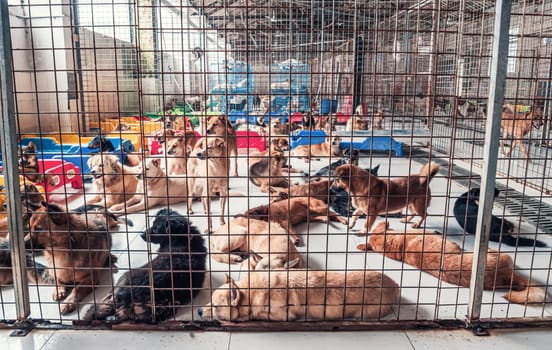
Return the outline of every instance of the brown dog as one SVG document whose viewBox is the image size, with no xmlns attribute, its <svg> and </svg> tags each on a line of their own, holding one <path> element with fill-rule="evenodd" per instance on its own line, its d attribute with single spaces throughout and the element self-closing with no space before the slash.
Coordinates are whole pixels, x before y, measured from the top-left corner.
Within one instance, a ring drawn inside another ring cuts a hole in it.
<svg viewBox="0 0 552 350">
<path fill-rule="evenodd" d="M 240 216 L 267 221 L 271 221 L 279 223 L 284 229 L 288 230 L 296 245 L 301 242 L 293 226 L 305 222 L 312 222 L 317 221 L 326 223 L 330 221 L 339 222 L 346 225 L 348 221 L 343 217 L 330 210 L 327 204 L 320 200 L 315 198 L 303 197 L 298 197 L 271 203 L 268 205 L 263 205 L 251 209 L 236 217 Z"/>
<path fill-rule="evenodd" d="M 301 256 L 289 239 L 289 233 L 282 227 L 276 223 L 269 222 L 241 217 L 232 219 L 228 224 L 219 227 L 210 238 L 210 256 L 218 262 L 232 264 L 244 261 L 244 256 L 251 254 L 249 261 L 250 267 L 257 270 L 283 268 L 303 267 L 303 262 Z M 257 257 L 261 258 L 257 261 Z"/>
<path fill-rule="evenodd" d="M 254 320 L 293 321 L 300 319 L 311 320 L 374 319 L 379 319 L 392 312 L 392 306 L 398 303 L 400 296 L 400 290 L 396 282 L 382 273 L 371 271 L 338 272 L 307 270 L 281 270 L 277 271 L 253 271 L 245 278 L 237 282 L 227 276 L 227 281 L 212 294 L 210 303 L 198 310 L 199 317 L 209 320 L 242 321 Z"/>
<path fill-rule="evenodd" d="M 110 211 L 115 214 L 133 213 L 142 211 L 160 205 L 166 205 L 184 202 L 188 199 L 187 184 L 186 178 L 178 177 L 167 177 L 161 166 L 161 159 L 148 159 L 144 165 L 144 170 L 145 179 L 131 197 L 125 202 L 117 204 L 111 207 Z"/>
<path fill-rule="evenodd" d="M 29 224 L 29 232 L 25 238 L 26 249 L 42 250 L 48 261 L 49 274 L 53 276 L 57 287 L 53 294 L 53 299 L 57 301 L 64 299 L 64 304 L 61 308 L 61 314 L 65 315 L 75 310 L 78 306 L 78 302 L 88 295 L 99 282 L 102 271 L 109 271 L 118 258 L 110 254 L 111 244 L 111 236 L 107 227 L 89 222 L 84 215 L 65 212 L 58 205 L 44 203 L 42 207 L 33 212 Z"/>
<path fill-rule="evenodd" d="M 120 163 L 117 156 L 112 154 L 96 154 L 89 158 L 88 163 L 93 180 L 93 191 L 94 197 L 86 200 L 86 204 L 93 204 L 97 203 L 109 208 L 117 204 L 123 203 L 133 196 L 136 191 L 138 182 L 137 177 L 138 171 Z"/>
<path fill-rule="evenodd" d="M 211 200 L 211 196 L 218 194 L 220 197 L 220 224 L 225 225 L 224 213 L 227 199 L 229 192 L 229 188 L 227 148 L 224 139 L 216 137 L 201 138 L 190 155 L 190 159 L 188 165 L 188 186 L 191 192 L 187 203 L 188 215 L 193 214 L 192 207 L 192 202 L 194 198 L 201 198 L 204 211 L 208 219 L 208 226 L 204 232 L 208 233 L 212 232 L 212 222 L 210 206 Z"/>
<path fill-rule="evenodd" d="M 236 134 L 228 118 L 224 115 L 219 115 L 221 116 L 209 118 L 206 129 L 206 134 L 219 137 L 223 139 L 226 143 L 227 147 L 227 154 L 224 156 L 229 157 L 231 153 L 235 155 L 234 168 L 234 176 L 237 177 L 238 175 L 238 154 L 237 139 Z M 226 167 L 229 171 L 230 167 L 230 163 L 229 158 L 227 158 L 228 165 Z"/>
<path fill-rule="evenodd" d="M 421 226 L 427 215 L 427 208 L 430 204 L 431 194 L 429 183 L 439 170 L 440 166 L 434 162 L 429 162 L 423 166 L 418 175 L 413 175 L 391 179 L 381 179 L 367 171 L 357 166 L 349 164 L 342 165 L 336 168 L 334 186 L 339 189 L 344 189 L 350 194 L 355 211 L 349 227 L 353 228 L 360 215 L 365 214 L 367 217 L 364 229 L 359 234 L 368 234 L 375 221 L 377 215 L 398 211 L 406 206 L 408 210 L 407 216 L 403 222 L 410 222 L 417 214 L 421 218 L 411 226 L 416 228 Z"/>
<path fill-rule="evenodd" d="M 409 230 L 405 232 L 400 232 L 390 229 L 388 222 L 382 222 L 375 227 L 370 237 L 368 244 L 360 244 L 357 248 L 361 250 L 372 250 L 383 254 L 389 258 L 404 262 L 430 274 L 446 282 L 464 287 L 470 287 L 473 258 L 473 253 L 463 251 L 455 242 L 445 240 L 441 235 L 423 230 Z M 484 290 L 511 289 L 509 293 L 504 296 L 508 301 L 519 304 L 534 303 L 544 303 L 547 293 L 530 280 L 516 273 L 513 261 L 509 255 L 493 250 L 489 250 L 485 271 Z"/>
<path fill-rule="evenodd" d="M 167 175 L 185 175 L 187 172 L 187 162 L 189 153 L 193 150 L 197 141 L 194 132 L 187 132 L 179 136 L 170 137 L 166 140 L 165 155 L 167 159 Z"/>
<path fill-rule="evenodd" d="M 282 137 L 277 137 L 271 139 L 269 143 L 269 149 L 262 151 L 254 151 L 249 154 L 248 162 L 249 166 L 262 160 L 268 157 L 276 152 L 283 154 L 288 151 L 290 147 L 287 139 Z"/>
<path fill-rule="evenodd" d="M 311 158 L 315 158 L 319 159 L 323 157 L 325 158 L 329 158 L 332 156 L 338 156 L 343 155 L 339 147 L 341 139 L 339 136 L 327 136 L 325 142 L 319 144 L 301 145 L 294 148 L 291 152 L 291 156 L 300 157 L 304 159 L 305 161 L 309 161 Z"/>
<path fill-rule="evenodd" d="M 290 198 L 297 197 L 309 197 L 318 199 L 328 203 L 331 195 L 330 188 L 332 183 L 328 180 L 322 180 L 318 181 L 312 181 L 305 184 L 295 185 L 288 187 L 270 187 L 270 198 L 271 202 L 274 202 Z"/>
<path fill-rule="evenodd" d="M 506 103 L 503 108 L 501 125 L 502 129 L 502 137 L 500 140 L 500 145 L 502 153 L 508 157 L 517 144 L 529 163 L 530 160 L 527 149 L 523 143 L 523 139 L 529 134 L 532 128 L 538 129 L 543 123 L 541 114 L 532 110 L 526 113 L 517 113 L 515 106 Z M 513 138 L 510 150 L 506 152 L 503 141 L 509 137 Z"/>
<path fill-rule="evenodd" d="M 269 186 L 278 186 L 285 187 L 289 186 L 289 182 L 287 178 L 283 176 L 282 169 L 287 162 L 287 158 L 280 152 L 275 152 L 269 156 L 251 165 L 249 169 L 249 178 L 252 183 L 257 186 L 260 186 L 260 191 L 265 193 L 269 191 Z"/>
</svg>

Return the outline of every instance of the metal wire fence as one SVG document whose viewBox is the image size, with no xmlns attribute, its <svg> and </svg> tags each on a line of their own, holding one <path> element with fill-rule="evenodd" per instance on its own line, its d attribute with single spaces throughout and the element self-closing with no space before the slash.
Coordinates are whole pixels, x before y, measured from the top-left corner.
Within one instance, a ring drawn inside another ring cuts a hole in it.
<svg viewBox="0 0 552 350">
<path fill-rule="evenodd" d="M 352 1 L 80 0 L 2 1 L 2 126 L 1 130 L 3 171 L 0 200 L 4 201 L 0 226 L 0 326 L 19 328 L 46 327 L 256 329 L 365 329 L 382 328 L 549 325 L 552 215 L 550 160 L 552 3 L 534 0 L 506 1 L 438 0 Z"/>
</svg>

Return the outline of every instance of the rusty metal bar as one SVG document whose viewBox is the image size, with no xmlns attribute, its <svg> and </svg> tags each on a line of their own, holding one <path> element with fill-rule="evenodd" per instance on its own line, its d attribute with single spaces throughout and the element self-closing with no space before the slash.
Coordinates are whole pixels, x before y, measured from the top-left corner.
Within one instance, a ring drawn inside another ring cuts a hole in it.
<svg viewBox="0 0 552 350">
<path fill-rule="evenodd" d="M 5 191 L 8 215 L 8 224 L 10 239 L 16 310 L 18 320 L 23 321 L 29 316 L 30 312 L 28 283 L 26 271 L 26 261 L 24 243 L 24 230 L 23 226 L 18 169 L 16 135 L 16 125 L 13 84 L 11 35 L 7 0 L 3 0 L 0 5 L 0 21 L 1 25 L 0 36 L 0 80 L 1 108 L 0 136 L 3 159 L 3 172 L 5 180 Z"/>
<path fill-rule="evenodd" d="M 480 198 L 474 250 L 474 256 L 470 286 L 470 293 L 468 305 L 468 322 L 472 323 L 480 318 L 484 279 L 490 232 L 490 227 L 494 198 L 494 192 L 496 176 L 502 107 L 504 97 L 508 58 L 509 32 L 512 0 L 499 0 L 496 5 L 495 12 L 494 33 L 490 77 L 490 89 L 488 102 L 489 106 L 486 125 L 482 175 L 481 180 L 481 191 L 482 195 Z"/>
</svg>

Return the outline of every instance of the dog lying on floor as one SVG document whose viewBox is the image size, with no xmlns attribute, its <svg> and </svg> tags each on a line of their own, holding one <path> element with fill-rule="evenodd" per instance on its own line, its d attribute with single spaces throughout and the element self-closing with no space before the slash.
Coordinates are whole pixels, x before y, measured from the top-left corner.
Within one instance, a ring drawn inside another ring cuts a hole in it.
<svg viewBox="0 0 552 350">
<path fill-rule="evenodd" d="M 353 164 L 358 166 L 358 164 L 360 153 L 359 149 L 345 149 L 343 152 L 343 158 L 331 163 L 331 164 L 320 169 L 316 172 L 314 176 L 333 176 L 336 168 L 341 165 L 346 164 Z M 373 169 L 376 173 L 375 175 L 377 176 L 377 170 L 379 169 L 379 165 Z"/>
<path fill-rule="evenodd" d="M 141 236 L 144 241 L 160 245 L 156 257 L 146 264 L 136 269 L 132 269 L 121 276 L 117 282 L 112 293 L 105 297 L 99 306 L 92 306 L 84 317 L 85 320 L 103 320 L 108 319 L 120 321 L 129 320 L 141 322 L 156 322 L 166 320 L 174 316 L 179 306 L 188 304 L 201 290 L 205 279 L 207 251 L 204 245 L 204 240 L 198 229 L 194 226 L 184 217 L 174 210 L 161 209 L 157 213 L 151 228 L 145 231 Z M 155 305 L 155 314 L 152 306 L 152 301 L 150 277 L 152 273 Z"/>
<path fill-rule="evenodd" d="M 453 210 L 454 215 L 459 225 L 469 234 L 475 234 L 478 215 L 479 206 L 480 188 L 473 188 L 461 195 L 455 202 Z M 514 224 L 504 218 L 502 219 L 492 214 L 490 228 L 490 241 L 503 243 L 512 246 L 527 246 L 546 247 L 545 243 L 540 241 L 520 236 L 516 237 L 512 235 L 514 228 Z M 499 190 L 494 188 L 494 199 L 499 195 Z"/>
<path fill-rule="evenodd" d="M 59 301 L 64 300 L 60 310 L 63 316 L 77 309 L 80 300 L 92 292 L 95 285 L 99 283 L 101 273 L 112 269 L 117 258 L 110 253 L 111 245 L 111 236 L 106 226 L 101 225 L 96 226 L 93 221 L 88 221 L 84 215 L 67 212 L 57 205 L 44 203 L 41 207 L 34 211 L 29 221 L 29 232 L 25 238 L 25 247 L 34 251 L 41 251 L 47 257 L 50 276 L 54 276 L 56 288 L 53 294 L 53 300 Z"/>
<path fill-rule="evenodd" d="M 249 266 L 253 269 L 261 270 L 265 269 L 290 268 L 299 268 L 303 267 L 302 257 L 297 251 L 294 245 L 289 241 L 289 233 L 277 223 L 269 222 L 241 217 L 230 219 L 229 223 L 219 227 L 210 238 L 210 256 L 216 261 L 229 264 L 240 263 L 244 261 L 244 256 L 249 256 Z"/>
<path fill-rule="evenodd" d="M 249 178 L 252 184 L 260 187 L 260 191 L 265 193 L 269 191 L 269 186 L 289 187 L 289 180 L 283 175 L 282 171 L 284 166 L 287 162 L 287 158 L 280 152 L 274 152 L 267 157 L 253 164 L 249 168 Z"/>
<path fill-rule="evenodd" d="M 339 166 L 335 171 L 336 180 L 333 187 L 337 190 L 342 189 L 346 190 L 352 198 L 353 205 L 356 209 L 351 220 L 349 227 L 353 228 L 360 215 L 364 213 L 367 217 L 364 229 L 359 234 L 368 234 L 376 219 L 377 215 L 400 210 L 406 206 L 408 210 L 407 216 L 402 222 L 410 222 L 417 214 L 421 218 L 411 226 L 415 228 L 420 227 L 427 216 L 427 208 L 430 204 L 431 194 L 429 183 L 438 172 L 440 167 L 436 162 L 429 162 L 422 167 L 419 174 L 389 179 L 381 179 L 367 171 L 355 165 L 347 164 Z"/>
<path fill-rule="evenodd" d="M 115 152 L 115 148 L 113 144 L 109 139 L 104 136 L 100 135 L 96 135 L 92 140 L 90 140 L 87 146 L 90 149 L 94 149 L 100 152 L 104 153 L 110 153 Z M 131 166 L 135 166 L 139 165 L 141 161 L 141 157 L 135 154 L 130 153 L 130 150 L 124 150 L 127 154 L 126 161 L 126 165 Z"/>
<path fill-rule="evenodd" d="M 372 250 L 383 254 L 389 258 L 404 262 L 430 274 L 439 279 L 452 284 L 469 288 L 471 276 L 473 259 L 473 253 L 464 251 L 454 242 L 445 240 L 441 235 L 424 230 L 409 230 L 405 232 L 401 232 L 390 229 L 388 222 L 381 222 L 373 231 L 367 244 L 361 244 L 357 248 L 364 251 Z M 488 253 L 485 272 L 484 285 L 484 290 L 511 289 L 504 297 L 508 301 L 519 304 L 534 303 L 543 303 L 546 298 L 546 291 L 539 287 L 532 281 L 516 273 L 513 261 L 509 255 L 490 249 Z"/>
<path fill-rule="evenodd" d="M 235 217 L 244 217 L 266 221 L 272 221 L 281 225 L 284 229 L 288 230 L 291 237 L 296 245 L 300 244 L 301 240 L 298 236 L 296 231 L 292 226 L 305 222 L 313 222 L 315 221 L 328 223 L 329 221 L 339 222 L 346 225 L 348 220 L 331 211 L 326 203 L 319 199 L 307 197 L 295 197 L 288 200 L 283 200 L 271 203 L 268 205 L 263 205 L 250 209 L 244 213 L 236 215 Z"/>
<path fill-rule="evenodd" d="M 392 311 L 392 306 L 398 303 L 400 296 L 400 291 L 397 283 L 382 273 L 371 271 L 338 272 L 309 270 L 273 270 L 269 271 L 252 271 L 243 279 L 236 282 L 227 275 L 227 282 L 213 292 L 210 303 L 198 310 L 199 316 L 207 320 L 241 321 L 256 320 L 283 321 L 308 320 L 380 319 Z"/>
<path fill-rule="evenodd" d="M 137 175 L 140 173 L 137 170 L 121 164 L 117 156 L 112 154 L 96 154 L 88 159 L 88 164 L 93 180 L 93 191 L 94 197 L 86 200 L 86 204 L 100 204 L 110 209 L 115 205 L 123 203 L 132 197 L 136 191 L 138 183 Z"/>
<path fill-rule="evenodd" d="M 164 171 L 161 167 L 161 159 L 148 159 L 144 166 L 144 171 L 145 177 L 144 182 L 139 185 L 132 197 L 125 202 L 114 205 L 110 208 L 111 213 L 118 215 L 122 214 L 139 212 L 153 207 L 161 205 L 165 206 L 171 204 L 184 202 L 188 199 L 187 194 L 187 182 L 186 178 L 174 177 L 167 177 Z"/>
<path fill-rule="evenodd" d="M 0 238 L 0 287 L 11 285 L 13 284 L 12 264 L 12 260 L 9 240 Z M 26 254 L 26 263 L 28 280 L 38 284 L 52 284 L 55 282 L 48 272 L 48 268 L 40 263 L 36 262 L 31 254 Z"/>
<path fill-rule="evenodd" d="M 296 147 L 292 150 L 290 154 L 291 156 L 303 158 L 306 162 L 312 159 L 316 159 L 320 160 L 322 158 L 328 159 L 331 157 L 336 157 L 342 155 L 339 145 L 341 140 L 339 136 L 327 136 L 325 142 L 318 144 L 300 145 Z"/>
</svg>

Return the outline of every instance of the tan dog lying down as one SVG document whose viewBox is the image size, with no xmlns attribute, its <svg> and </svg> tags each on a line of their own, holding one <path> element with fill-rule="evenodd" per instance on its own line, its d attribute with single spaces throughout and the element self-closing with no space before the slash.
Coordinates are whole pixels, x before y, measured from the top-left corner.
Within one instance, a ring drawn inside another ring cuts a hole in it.
<svg viewBox="0 0 552 350">
<path fill-rule="evenodd" d="M 253 271 L 245 278 L 237 282 L 227 276 L 227 281 L 212 294 L 211 303 L 197 310 L 200 317 L 209 320 L 242 321 L 254 320 L 291 321 L 300 319 L 313 320 L 372 319 L 379 319 L 390 313 L 393 305 L 398 302 L 400 295 L 399 287 L 392 279 L 381 273 L 373 271 L 356 271 L 344 273 L 340 272 L 305 270 L 280 270 L 276 271 Z"/>
<path fill-rule="evenodd" d="M 372 250 L 383 254 L 389 258 L 404 262 L 430 274 L 446 282 L 464 287 L 469 287 L 470 283 L 473 258 L 473 253 L 464 251 L 454 242 L 445 240 L 441 235 L 423 230 L 409 230 L 405 233 L 389 229 L 387 222 L 382 222 L 375 228 L 370 237 L 368 244 L 361 244 L 357 248 L 361 250 Z M 513 289 L 503 297 L 508 301 L 519 304 L 534 303 L 543 303 L 547 293 L 530 280 L 516 273 L 513 261 L 509 255 L 490 249 L 488 253 L 485 273 L 484 290 L 507 289 Z"/>
<path fill-rule="evenodd" d="M 317 159 L 324 158 L 328 159 L 331 157 L 337 156 L 341 156 L 342 152 L 339 147 L 340 142 L 341 140 L 339 136 L 327 136 L 325 142 L 318 144 L 300 145 L 296 147 L 291 151 L 290 155 L 296 157 L 300 157 L 307 161 L 309 161 L 312 157 Z"/>
<path fill-rule="evenodd" d="M 245 218 L 246 217 L 239 217 L 230 220 L 228 224 L 219 227 L 210 238 L 210 253 L 212 258 L 219 262 L 232 264 L 244 261 L 243 255 L 253 253 L 261 258 L 259 261 L 256 260 L 257 256 L 250 257 L 250 267 L 256 269 L 271 269 L 280 268 L 303 267 L 302 257 L 297 251 L 295 247 L 289 240 L 289 233 L 277 223 Z"/>
</svg>

